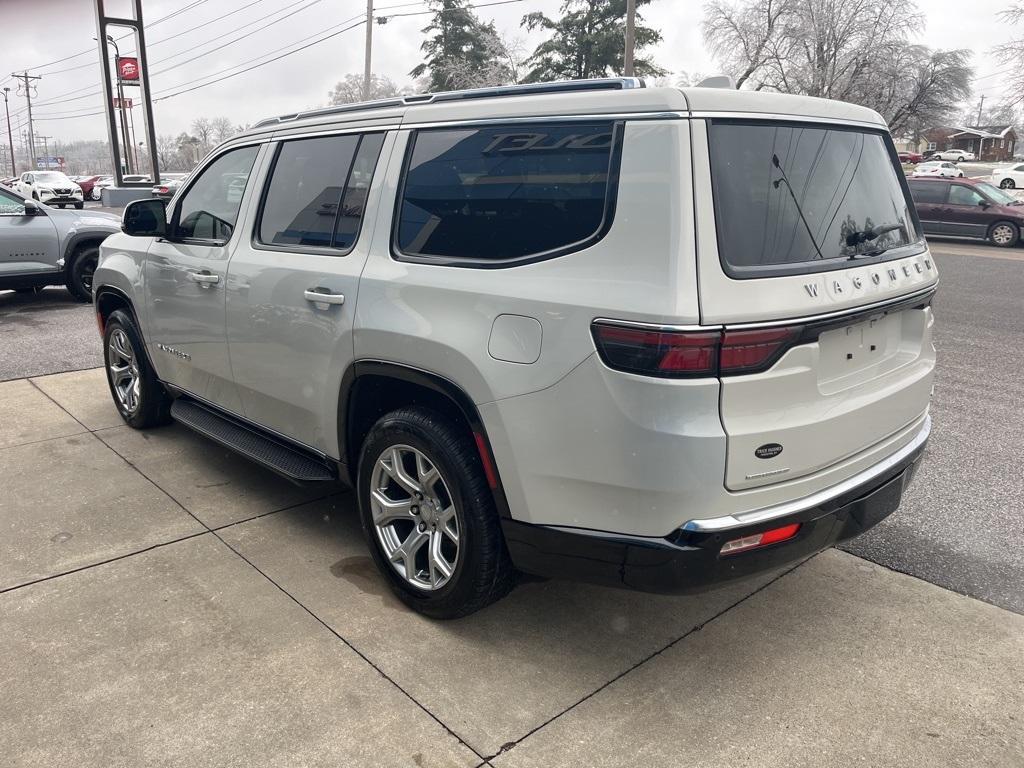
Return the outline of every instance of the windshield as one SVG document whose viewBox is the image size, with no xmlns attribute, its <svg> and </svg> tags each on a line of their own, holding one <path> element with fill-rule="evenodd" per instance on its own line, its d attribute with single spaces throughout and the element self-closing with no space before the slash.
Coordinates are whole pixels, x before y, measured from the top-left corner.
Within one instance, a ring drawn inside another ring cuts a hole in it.
<svg viewBox="0 0 1024 768">
<path fill-rule="evenodd" d="M 52 172 L 35 173 L 35 179 L 40 182 L 47 183 L 66 183 L 70 182 L 70 179 L 62 173 Z"/>
<path fill-rule="evenodd" d="M 913 244 L 922 240 L 883 133 L 806 123 L 758 122 L 725 119 L 712 121 L 709 127 L 711 166 L 720 255 L 727 272 L 735 277 L 754 277 L 821 269 L 821 263 Z"/>
<path fill-rule="evenodd" d="M 991 184 L 984 182 L 976 184 L 977 188 L 992 200 L 998 204 L 1003 205 L 1009 205 L 1018 204 L 1019 201 L 1016 198 Z"/>
</svg>

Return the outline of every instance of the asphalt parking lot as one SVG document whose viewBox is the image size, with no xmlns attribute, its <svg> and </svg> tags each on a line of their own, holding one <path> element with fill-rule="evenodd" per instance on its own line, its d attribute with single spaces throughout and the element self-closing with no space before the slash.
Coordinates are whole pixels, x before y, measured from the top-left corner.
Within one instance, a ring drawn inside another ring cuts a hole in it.
<svg viewBox="0 0 1024 768">
<path fill-rule="evenodd" d="M 527 582 L 497 605 L 459 622 L 435 623 L 405 610 L 377 576 L 359 532 L 351 494 L 339 488 L 300 490 L 177 426 L 141 433 L 123 426 L 106 391 L 92 311 L 53 288 L 32 300 L 0 292 L 0 465 L 0 691 L 0 764 L 16 766 L 263 765 L 672 766 L 1024 765 L 1024 569 L 1020 463 L 1023 249 L 1007 251 L 946 241 L 932 245 L 943 283 L 936 304 L 939 357 L 930 452 L 899 513 L 851 546 L 852 553 L 830 550 L 794 568 L 701 596 L 654 596 L 560 582 Z"/>
</svg>

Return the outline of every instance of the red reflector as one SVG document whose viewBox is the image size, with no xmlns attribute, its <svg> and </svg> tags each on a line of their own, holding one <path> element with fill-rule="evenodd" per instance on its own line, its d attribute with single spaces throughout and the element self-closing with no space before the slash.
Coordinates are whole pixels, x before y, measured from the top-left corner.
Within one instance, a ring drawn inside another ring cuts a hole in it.
<svg viewBox="0 0 1024 768">
<path fill-rule="evenodd" d="M 740 372 L 762 367 L 797 338 L 802 328 L 798 327 L 742 331 L 726 331 L 723 336 L 720 358 L 720 369 L 721 373 Z"/>
<path fill-rule="evenodd" d="M 100 336 L 103 337 L 105 329 L 104 319 L 101 313 L 97 311 L 96 314 L 96 320 L 99 331 Z"/>
<path fill-rule="evenodd" d="M 489 487 L 493 490 L 497 489 L 498 483 L 496 474 L 491 456 L 486 444 L 484 437 L 481 433 L 474 432 L 474 437 L 476 444 L 483 466 L 485 474 Z"/>
<path fill-rule="evenodd" d="M 726 542 L 719 551 L 723 555 L 730 555 L 788 540 L 795 537 L 801 526 L 799 522 Z"/>
</svg>

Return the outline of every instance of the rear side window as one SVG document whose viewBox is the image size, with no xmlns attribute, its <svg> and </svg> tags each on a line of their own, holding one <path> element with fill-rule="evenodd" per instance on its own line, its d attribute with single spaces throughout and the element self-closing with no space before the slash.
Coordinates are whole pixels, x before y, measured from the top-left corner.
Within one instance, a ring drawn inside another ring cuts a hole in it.
<svg viewBox="0 0 1024 768">
<path fill-rule="evenodd" d="M 914 212 L 897 175 L 898 168 L 883 132 L 817 124 L 726 120 L 713 120 L 709 126 L 710 156 L 719 248 L 724 270 L 733 277 L 762 277 L 843 267 L 842 260 L 858 254 L 879 254 L 912 245 L 922 241 Z"/>
<path fill-rule="evenodd" d="M 913 200 L 918 204 L 940 204 L 945 202 L 946 194 L 949 185 L 941 182 L 910 182 L 909 186 Z"/>
<path fill-rule="evenodd" d="M 333 248 L 347 250 L 353 247 L 362 217 L 366 195 L 383 140 L 383 134 L 348 134 L 287 141 L 279 148 L 266 192 L 258 229 L 260 242 L 265 245 Z"/>
<path fill-rule="evenodd" d="M 548 258 L 586 247 L 601 238 L 612 221 L 617 180 L 621 126 L 611 122 L 590 122 L 423 130 L 415 132 L 407 158 L 394 243 L 400 257 L 471 266 L 493 266 Z"/>
</svg>

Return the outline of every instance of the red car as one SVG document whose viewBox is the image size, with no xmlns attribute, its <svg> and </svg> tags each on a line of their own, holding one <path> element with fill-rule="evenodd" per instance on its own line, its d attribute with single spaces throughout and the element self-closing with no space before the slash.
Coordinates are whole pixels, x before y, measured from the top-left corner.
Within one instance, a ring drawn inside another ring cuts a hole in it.
<svg viewBox="0 0 1024 768">
<path fill-rule="evenodd" d="M 87 200 L 94 199 L 92 194 L 94 186 L 97 182 L 105 177 L 102 175 L 94 175 L 80 178 L 76 182 L 81 188 L 83 192 L 83 198 Z"/>
<path fill-rule="evenodd" d="M 923 159 L 923 155 L 921 153 L 905 151 L 898 152 L 898 157 L 901 163 L 905 163 L 914 164 L 918 163 Z"/>
</svg>

